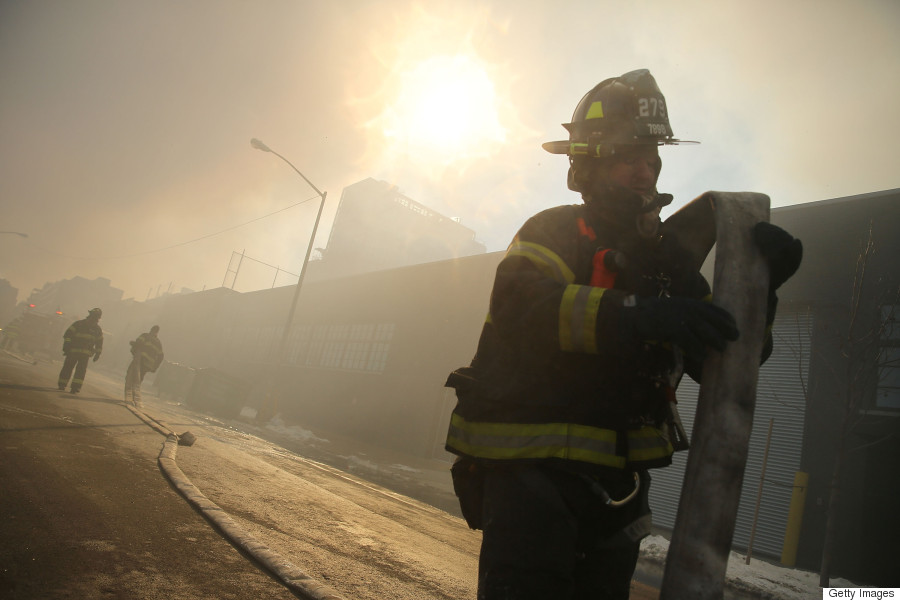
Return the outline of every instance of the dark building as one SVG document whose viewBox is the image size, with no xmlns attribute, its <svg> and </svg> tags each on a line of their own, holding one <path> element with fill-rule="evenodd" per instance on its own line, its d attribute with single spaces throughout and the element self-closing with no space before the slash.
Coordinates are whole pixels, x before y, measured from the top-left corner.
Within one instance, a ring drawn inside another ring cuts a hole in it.
<svg viewBox="0 0 900 600">
<path fill-rule="evenodd" d="M 897 586 L 896 561 L 892 550 L 895 536 L 900 532 L 900 513 L 897 509 L 900 486 L 900 330 L 895 324 L 900 311 L 900 189 L 779 209 L 775 222 L 803 237 L 807 262 L 791 283 L 789 302 L 809 305 L 808 345 L 810 349 L 801 470 L 809 473 L 809 484 L 797 563 L 817 569 L 824 539 L 827 513 L 833 485 L 837 485 L 840 496 L 836 525 L 833 565 L 835 573 L 883 586 Z M 843 453 L 839 480 L 832 481 L 838 452 Z"/>
</svg>

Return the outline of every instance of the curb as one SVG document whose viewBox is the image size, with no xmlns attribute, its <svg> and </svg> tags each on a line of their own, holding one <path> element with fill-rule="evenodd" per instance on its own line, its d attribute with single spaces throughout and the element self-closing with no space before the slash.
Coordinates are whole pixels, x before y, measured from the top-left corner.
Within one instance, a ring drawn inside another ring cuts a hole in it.
<svg viewBox="0 0 900 600">
<path fill-rule="evenodd" d="M 347 600 L 334 590 L 310 577 L 299 568 L 284 559 L 244 530 L 224 511 L 217 505 L 208 499 L 185 475 L 175 462 L 179 438 L 166 424 L 151 417 L 132 405 L 125 404 L 125 407 L 146 424 L 166 437 L 158 459 L 158 465 L 163 473 L 180 494 L 236 547 L 254 560 L 271 574 L 290 591 L 303 600 Z"/>
</svg>

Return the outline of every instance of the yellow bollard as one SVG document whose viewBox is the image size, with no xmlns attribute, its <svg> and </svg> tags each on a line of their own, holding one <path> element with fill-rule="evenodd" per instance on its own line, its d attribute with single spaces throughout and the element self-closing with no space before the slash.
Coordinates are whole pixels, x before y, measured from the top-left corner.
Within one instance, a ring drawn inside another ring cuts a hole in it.
<svg viewBox="0 0 900 600">
<path fill-rule="evenodd" d="M 809 474 L 798 470 L 795 475 L 793 490 L 789 511 L 781 559 L 782 564 L 789 567 L 795 566 L 805 503 L 807 494 Z"/>
</svg>

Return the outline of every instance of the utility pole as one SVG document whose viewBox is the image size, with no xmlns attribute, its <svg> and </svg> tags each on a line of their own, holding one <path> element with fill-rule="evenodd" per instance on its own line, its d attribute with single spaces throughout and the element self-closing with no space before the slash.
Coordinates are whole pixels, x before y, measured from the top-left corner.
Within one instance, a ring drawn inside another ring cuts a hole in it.
<svg viewBox="0 0 900 600">
<path fill-rule="evenodd" d="M 270 148 L 259 139 L 253 138 L 250 143 L 253 148 L 276 155 L 293 169 L 320 197 L 320 202 L 306 252 L 293 298 L 280 341 L 275 354 L 275 360 L 280 362 L 283 358 L 283 353 L 296 309 L 302 286 L 313 247 L 316 234 L 327 195 L 327 192 L 321 191 L 287 159 Z"/>
</svg>

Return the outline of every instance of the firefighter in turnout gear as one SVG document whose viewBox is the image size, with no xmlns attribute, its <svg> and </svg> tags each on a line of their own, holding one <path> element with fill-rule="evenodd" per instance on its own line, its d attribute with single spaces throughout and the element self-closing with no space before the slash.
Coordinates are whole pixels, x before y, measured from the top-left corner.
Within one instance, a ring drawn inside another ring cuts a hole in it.
<svg viewBox="0 0 900 600">
<path fill-rule="evenodd" d="M 601 82 L 582 99 L 568 125 L 570 140 L 544 144 L 548 151 L 569 156 L 568 188 L 581 193 L 584 204 L 553 207 L 529 218 L 515 236 L 497 270 L 488 314 L 472 364 L 453 372 L 447 382 L 459 398 L 452 416 L 445 448 L 459 456 L 452 469 L 454 486 L 469 526 L 483 530 L 478 579 L 478 600 L 516 599 L 627 598 L 641 539 L 650 533 L 649 469 L 668 465 L 677 444 L 671 406 L 680 377 L 685 372 L 699 381 L 703 358 L 710 350 L 721 351 L 740 334 L 730 313 L 710 303 L 710 286 L 698 271 L 684 267 L 679 248 L 668 235 L 658 215 L 673 197 L 656 192 L 661 167 L 658 146 L 683 143 L 673 137 L 664 97 L 648 70 L 638 70 Z M 785 248 L 800 243 L 778 228 L 767 230 Z"/>
<path fill-rule="evenodd" d="M 141 384 L 147 372 L 156 372 L 163 361 L 163 351 L 161 342 L 158 337 L 159 325 L 154 325 L 149 331 L 138 336 L 136 340 L 130 342 L 133 358 L 127 370 L 125 381 L 125 402 L 131 400 L 135 406 L 141 406 Z"/>
<path fill-rule="evenodd" d="M 74 322 L 64 333 L 63 353 L 66 357 L 59 375 L 58 384 L 58 390 L 65 390 L 71 376 L 71 393 L 78 393 L 83 385 L 89 359 L 93 356 L 93 362 L 97 361 L 101 355 L 103 343 L 103 334 L 99 324 L 102 313 L 101 308 L 94 308 L 90 310 L 87 318 Z"/>
</svg>

